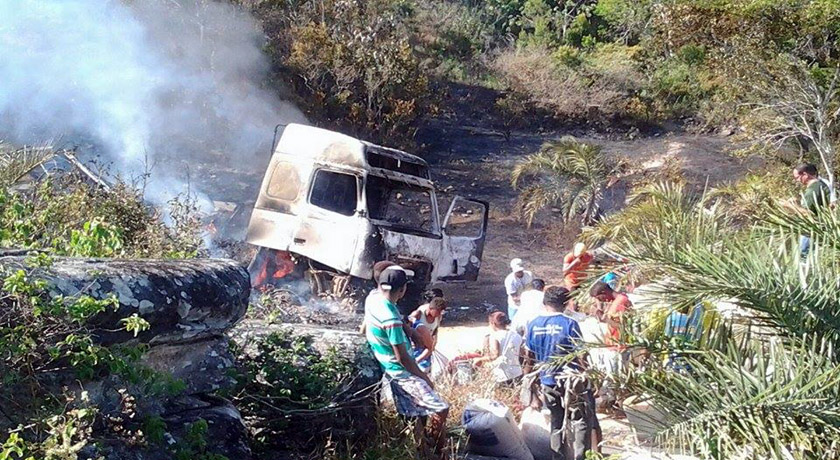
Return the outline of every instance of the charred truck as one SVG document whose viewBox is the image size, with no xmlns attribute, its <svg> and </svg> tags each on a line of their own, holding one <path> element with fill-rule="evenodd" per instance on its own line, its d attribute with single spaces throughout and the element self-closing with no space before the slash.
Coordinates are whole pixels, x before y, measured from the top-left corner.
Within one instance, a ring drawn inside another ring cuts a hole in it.
<svg viewBox="0 0 840 460">
<path fill-rule="evenodd" d="M 273 286 L 280 288 L 304 281 L 313 296 L 348 300 L 357 309 L 363 294 L 373 286 L 372 264 L 381 260 L 390 260 L 414 272 L 404 307 L 416 302 L 421 291 L 431 284 L 476 280 L 480 269 L 488 221 L 488 203 L 455 196 L 441 222 L 436 194 L 427 163 L 423 159 L 398 150 L 382 147 L 338 133 L 305 125 L 289 124 L 277 143 L 260 189 L 247 232 L 247 242 L 259 248 L 249 269 L 254 287 Z"/>
</svg>

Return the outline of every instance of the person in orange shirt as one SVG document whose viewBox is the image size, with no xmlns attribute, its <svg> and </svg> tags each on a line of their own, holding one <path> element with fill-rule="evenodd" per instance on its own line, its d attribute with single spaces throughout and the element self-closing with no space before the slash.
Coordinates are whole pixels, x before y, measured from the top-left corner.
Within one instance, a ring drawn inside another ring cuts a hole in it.
<svg viewBox="0 0 840 460">
<path fill-rule="evenodd" d="M 597 281 L 590 290 L 590 296 L 603 303 L 610 302 L 605 311 L 600 308 L 596 309 L 596 316 L 601 321 L 608 325 L 608 332 L 605 338 L 606 345 L 618 346 L 621 342 L 621 324 L 623 316 L 631 310 L 632 304 L 627 295 L 623 293 L 614 291 L 608 284 L 602 281 Z"/>
<path fill-rule="evenodd" d="M 588 251 L 584 243 L 579 242 L 575 244 L 573 251 L 568 253 L 564 258 L 564 263 L 563 268 L 565 285 L 570 292 L 575 290 L 586 278 L 586 271 L 594 258 Z"/>
<path fill-rule="evenodd" d="M 631 311 L 632 304 L 627 295 L 612 289 L 606 282 L 598 280 L 590 290 L 590 295 L 602 303 L 609 303 L 605 311 L 599 306 L 594 315 L 602 322 L 607 324 L 607 333 L 604 338 L 604 342 L 608 347 L 605 351 L 603 364 L 607 367 L 604 370 L 608 376 L 620 374 L 628 358 L 628 354 L 624 346 L 621 331 L 623 317 Z M 606 378 L 598 392 L 599 406 L 608 411 L 618 415 L 622 415 L 618 392 L 614 382 L 611 378 Z"/>
</svg>

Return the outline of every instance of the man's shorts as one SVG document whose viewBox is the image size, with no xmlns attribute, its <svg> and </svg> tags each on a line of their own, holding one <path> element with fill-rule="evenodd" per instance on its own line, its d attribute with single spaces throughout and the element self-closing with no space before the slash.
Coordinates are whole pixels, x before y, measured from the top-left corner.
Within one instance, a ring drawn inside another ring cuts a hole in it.
<svg viewBox="0 0 840 460">
<path fill-rule="evenodd" d="M 391 387 L 397 412 L 402 415 L 408 417 L 423 417 L 435 414 L 443 411 L 449 409 L 449 404 L 421 378 L 412 375 L 404 378 L 395 378 L 391 379 Z"/>
</svg>

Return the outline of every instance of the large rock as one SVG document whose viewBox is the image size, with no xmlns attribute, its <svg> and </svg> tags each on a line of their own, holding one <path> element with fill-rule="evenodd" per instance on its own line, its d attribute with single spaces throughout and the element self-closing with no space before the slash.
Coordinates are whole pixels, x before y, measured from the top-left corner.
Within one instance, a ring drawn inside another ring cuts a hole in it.
<svg viewBox="0 0 840 460">
<path fill-rule="evenodd" d="M 93 381 L 79 382 L 71 375 L 58 375 L 53 379 L 57 388 L 70 388 L 75 394 L 74 403 L 96 407 L 100 416 L 93 433 L 94 444 L 87 445 L 80 458 L 104 458 L 110 460 L 164 460 L 177 455 L 211 453 L 225 456 L 230 459 L 247 460 L 251 458 L 247 431 L 240 414 L 228 401 L 215 395 L 216 390 L 230 388 L 234 382 L 230 376 L 234 363 L 225 333 L 244 317 L 250 293 L 250 281 L 246 270 L 233 261 L 209 259 L 183 260 L 123 260 L 58 258 L 47 268 L 33 268 L 27 264 L 25 255 L 6 252 L 0 258 L 0 266 L 5 272 L 25 270 L 30 278 L 46 280 L 49 295 L 71 297 L 84 294 L 101 300 L 116 294 L 120 306 L 95 316 L 87 322 L 99 343 L 106 346 L 141 343 L 148 345 L 136 368 L 137 377 L 116 372 Z M 148 420 L 159 420 L 166 437 L 165 442 L 140 442 L 125 434 Z M 137 336 L 125 330 L 120 320 L 137 313 L 151 326 Z M 188 431 L 199 422 L 208 426 L 200 449 L 190 448 Z M 150 378 L 146 368 L 156 371 Z"/>
<path fill-rule="evenodd" d="M 101 342 L 108 344 L 133 340 L 133 335 L 122 330 L 120 320 L 136 313 L 151 324 L 151 328 L 139 334 L 138 339 L 149 344 L 197 340 L 204 337 L 221 335 L 243 317 L 247 309 L 250 292 L 250 281 L 246 270 L 234 261 L 217 259 L 171 260 L 132 260 L 57 258 L 49 268 L 30 268 L 23 256 L 0 256 L 0 266 L 7 270 L 23 269 L 33 276 L 47 281 L 50 296 L 67 296 L 88 295 L 99 300 L 115 294 L 119 300 L 119 308 L 98 315 L 90 322 L 97 328 Z"/>
<path fill-rule="evenodd" d="M 312 347 L 322 355 L 332 348 L 341 356 L 353 363 L 358 373 L 359 384 L 363 387 L 378 382 L 382 376 L 381 368 L 370 351 L 365 337 L 357 331 L 319 326 L 302 324 L 271 323 L 259 320 L 245 320 L 231 332 L 231 336 L 247 355 L 256 353 L 256 344 L 270 334 L 282 330 L 288 331 L 294 336 L 312 337 Z"/>
</svg>

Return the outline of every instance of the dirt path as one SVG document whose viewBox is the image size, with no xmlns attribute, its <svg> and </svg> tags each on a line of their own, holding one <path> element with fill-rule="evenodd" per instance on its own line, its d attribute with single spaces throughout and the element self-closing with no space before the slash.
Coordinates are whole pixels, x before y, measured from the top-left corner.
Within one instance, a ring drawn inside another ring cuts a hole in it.
<svg viewBox="0 0 840 460">
<path fill-rule="evenodd" d="M 520 257 L 527 262 L 536 275 L 553 284 L 562 280 L 561 259 L 572 245 L 578 228 L 562 228 L 557 214 L 547 213 L 529 229 L 515 215 L 516 193 L 510 185 L 510 172 L 517 161 L 538 149 L 544 142 L 560 139 L 565 133 L 538 133 L 512 132 L 509 139 L 492 130 L 432 122 L 420 134 L 424 155 L 431 162 L 433 177 L 443 192 L 441 209 L 445 209 L 453 193 L 489 201 L 491 205 L 490 223 L 481 272 L 477 282 L 463 285 L 442 286 L 454 307 L 450 324 L 482 324 L 487 312 L 506 305 L 503 282 L 511 258 Z M 579 136 L 580 140 L 599 144 L 611 158 L 624 158 L 632 174 L 617 183 L 609 197 L 612 202 L 607 207 L 617 208 L 622 206 L 632 180 L 664 174 L 681 176 L 689 183 L 702 187 L 708 182 L 711 187 L 742 177 L 750 170 L 760 167 L 761 163 L 755 159 L 741 160 L 728 155 L 732 148 L 728 138 L 712 135 L 666 134 L 660 136 L 628 140 L 615 140 L 592 136 Z"/>
</svg>

